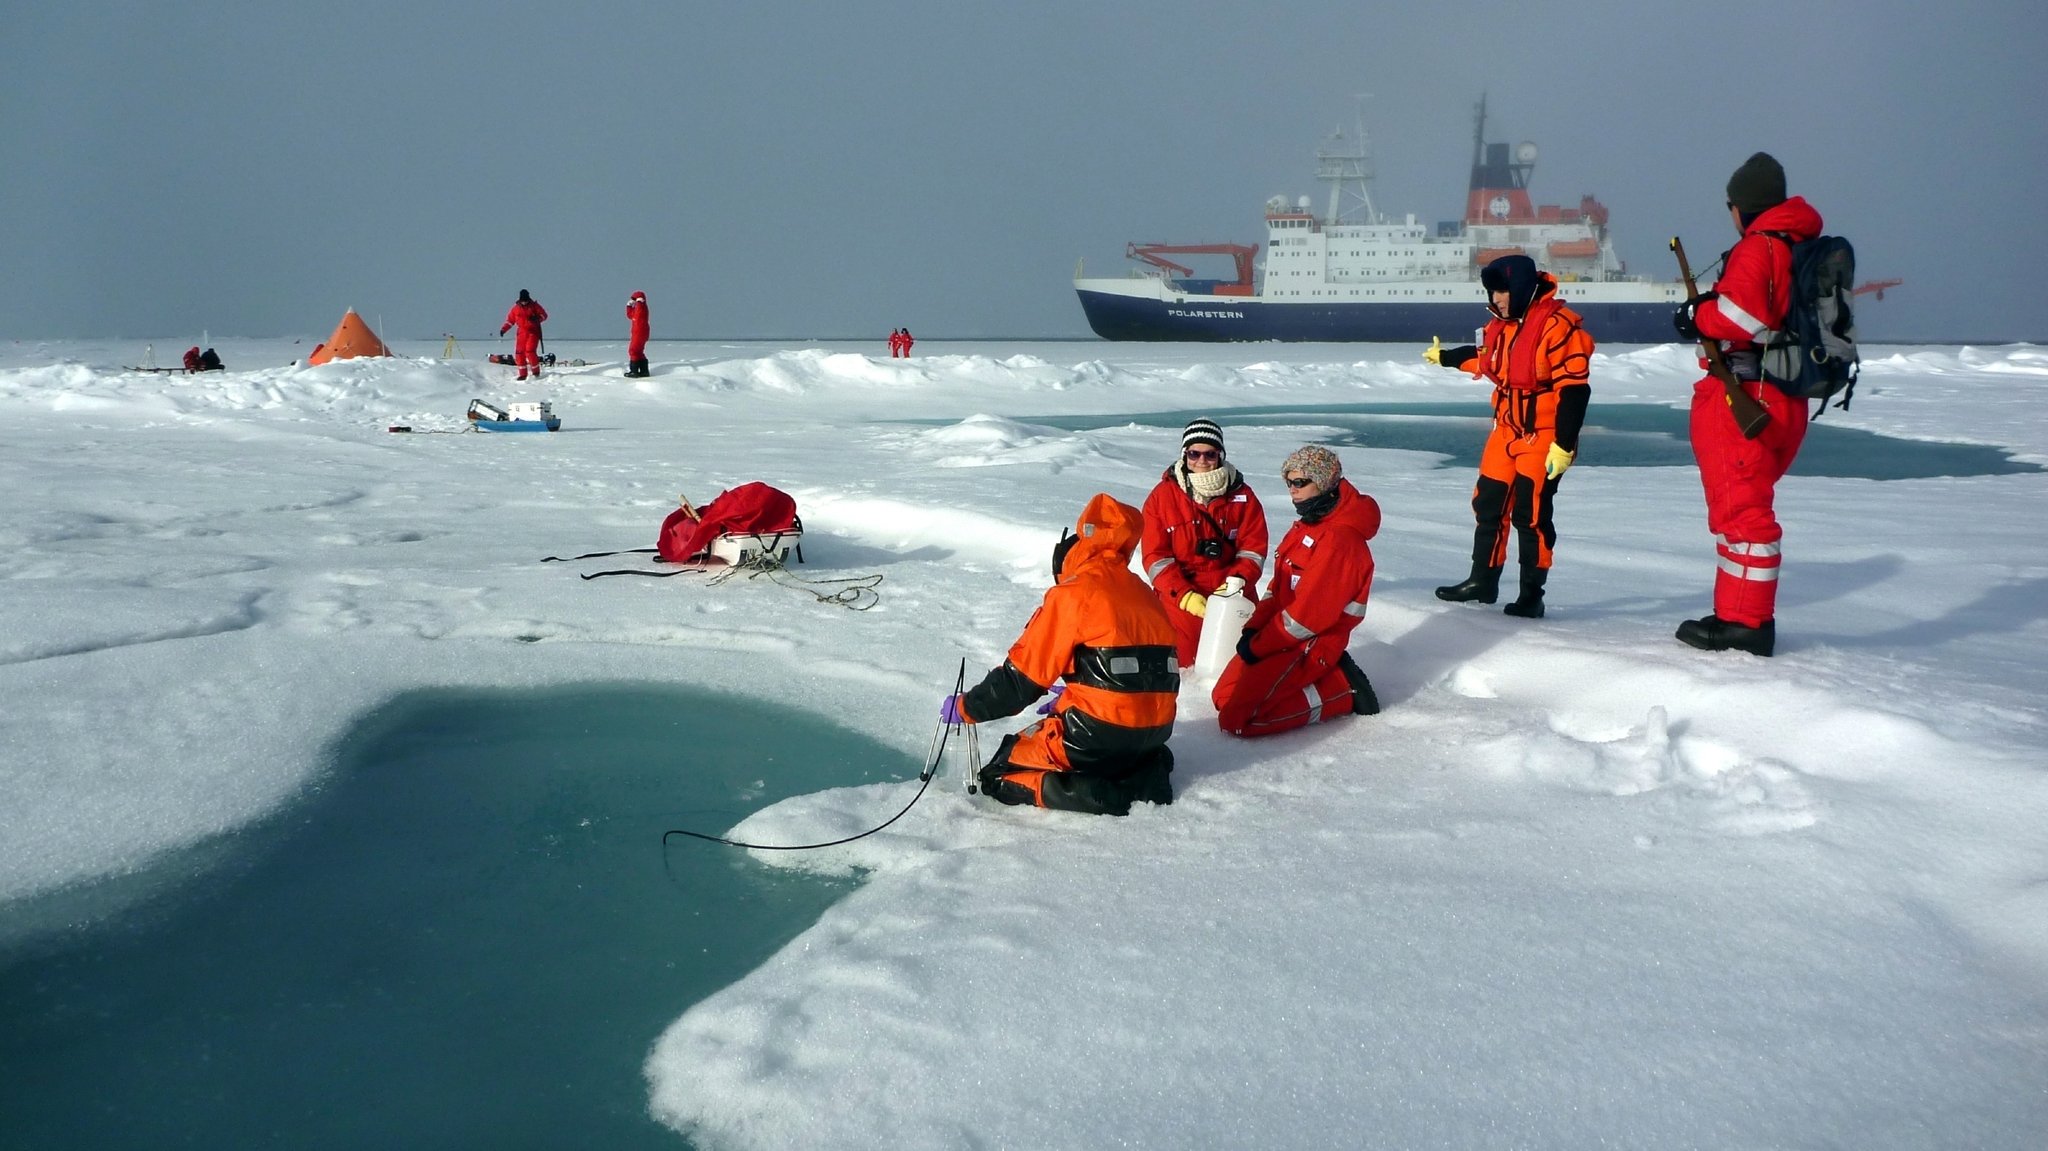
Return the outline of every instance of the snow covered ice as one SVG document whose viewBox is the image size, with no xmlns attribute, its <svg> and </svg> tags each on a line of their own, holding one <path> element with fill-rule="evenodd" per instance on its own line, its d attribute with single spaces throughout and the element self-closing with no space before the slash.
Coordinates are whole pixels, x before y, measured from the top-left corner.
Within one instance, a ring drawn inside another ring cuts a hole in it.
<svg viewBox="0 0 2048 1151">
<path fill-rule="evenodd" d="M 1387 707 L 1382 715 L 1251 743 L 1222 737 L 1201 691 L 1183 692 L 1174 805 L 1115 820 L 1006 808 L 939 787 L 891 830 L 838 849 L 760 861 L 864 876 L 862 885 L 757 972 L 686 1010 L 653 1043 L 645 1068 L 652 1113 L 704 1147 L 2041 1146 L 2048 1123 L 2048 538 L 2048 472 L 1887 482 L 1795 474 L 1779 487 L 1787 555 L 1776 659 L 1695 652 L 1670 637 L 1678 620 L 1708 611 L 1714 555 L 1692 469 L 1602 467 L 1594 439 L 1563 487 L 1549 619 L 1530 623 L 1431 596 L 1467 569 L 1471 472 L 1425 452 L 1343 447 L 1346 473 L 1386 511 L 1371 609 L 1352 647 Z M 635 680 L 720 687 L 811 709 L 919 757 L 961 657 L 974 675 L 999 660 L 1042 592 L 1050 545 L 1093 491 L 1139 503 L 1175 450 L 1178 429 L 1118 421 L 1071 433 L 1036 419 L 1278 404 L 1484 400 L 1486 388 L 1428 367 L 1407 347 L 921 344 L 907 362 L 864 347 L 654 344 L 652 379 L 622 380 L 619 347 L 523 386 L 505 369 L 397 342 L 405 358 L 297 367 L 291 342 L 215 340 L 231 371 L 195 377 L 126 373 L 134 342 L 16 343 L 0 351 L 7 514 L 0 522 L 0 907 L 141 865 L 292 804 L 353 718 L 411 687 Z M 541 556 L 646 546 L 673 503 L 756 478 L 793 492 L 804 516 L 808 578 L 884 573 L 877 610 L 849 613 L 762 581 L 583 580 Z M 2014 346 L 1870 348 L 1854 408 L 1822 420 L 1897 438 L 1996 444 L 2048 465 L 2048 352 Z M 791 798 L 740 823 L 741 839 L 808 843 L 865 829 L 898 810 L 916 784 L 889 783 Z M 1616 348 L 1595 359 L 1592 428 L 1605 401 L 1684 405 L 1697 371 L 1684 349 Z M 1229 449 L 1284 528 L 1278 461 L 1319 427 L 1231 427 Z M 470 398 L 552 400 L 563 431 L 529 436 L 452 435 Z"/>
</svg>

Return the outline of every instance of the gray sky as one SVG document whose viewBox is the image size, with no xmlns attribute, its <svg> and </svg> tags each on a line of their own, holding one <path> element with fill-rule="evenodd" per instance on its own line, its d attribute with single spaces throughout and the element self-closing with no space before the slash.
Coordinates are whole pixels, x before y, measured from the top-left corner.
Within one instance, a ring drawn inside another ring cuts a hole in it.
<svg viewBox="0 0 2048 1151">
<path fill-rule="evenodd" d="M 325 336 L 350 305 L 397 338 L 492 335 L 520 287 L 548 305 L 556 337 L 623 338 L 626 294 L 647 291 L 657 338 L 883 335 L 903 324 L 923 338 L 1087 335 L 1069 280 L 1080 257 L 1092 274 L 1122 274 L 1124 242 L 1261 242 L 1267 196 L 1314 194 L 1313 151 L 1365 92 L 1382 210 L 1437 221 L 1461 212 L 1474 102 L 1488 94 L 1491 138 L 1539 143 L 1538 202 L 1600 196 L 1631 270 L 1667 275 L 1674 232 L 1702 265 L 1733 240 L 1722 205 L 1725 178 L 1752 150 L 1771 150 L 1835 231 L 1857 243 L 1860 276 L 1907 281 L 1859 314 L 1865 340 L 2048 340 L 2048 319 L 2020 269 L 2048 252 L 2048 142 L 2040 96 L 2048 36 L 2034 7 L 2017 3 L 1320 3 L 909 3 L 403 2 L 308 6 L 262 2 L 20 4 L 0 16 L 10 62 L 0 73 L 0 338 Z"/>
</svg>

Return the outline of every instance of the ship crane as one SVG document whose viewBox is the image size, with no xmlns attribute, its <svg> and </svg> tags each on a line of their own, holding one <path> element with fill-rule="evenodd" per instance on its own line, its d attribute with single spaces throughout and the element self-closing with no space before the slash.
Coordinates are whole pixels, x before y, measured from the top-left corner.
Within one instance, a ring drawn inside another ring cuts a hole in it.
<svg viewBox="0 0 2048 1151">
<path fill-rule="evenodd" d="M 1193 277 L 1193 269 L 1166 258 L 1166 254 L 1202 254 L 1233 256 L 1236 272 L 1235 282 L 1215 284 L 1214 293 L 1228 295 L 1250 295 L 1253 282 L 1253 261 L 1259 246 L 1229 243 L 1188 245 L 1144 244 L 1129 242 L 1126 251 L 1127 257 L 1145 262 L 1179 277 Z"/>
<path fill-rule="evenodd" d="M 1885 289 L 1899 286 L 1903 283 L 1903 279 L 1886 279 L 1888 280 L 1869 281 L 1852 289 L 1851 295 L 1873 294 L 1876 301 L 1883 301 Z"/>
</svg>

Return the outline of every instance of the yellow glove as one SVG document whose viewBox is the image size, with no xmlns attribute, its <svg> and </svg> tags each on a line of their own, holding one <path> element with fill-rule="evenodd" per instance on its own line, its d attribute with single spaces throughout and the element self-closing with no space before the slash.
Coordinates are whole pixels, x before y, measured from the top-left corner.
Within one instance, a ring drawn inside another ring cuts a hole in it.
<svg viewBox="0 0 2048 1151">
<path fill-rule="evenodd" d="M 1423 352 L 1423 358 L 1430 364 L 1441 366 L 1441 346 L 1440 337 L 1433 337 L 1431 346 Z"/>
<path fill-rule="evenodd" d="M 1182 610 L 1197 617 L 1204 617 L 1206 610 L 1206 597 L 1198 592 L 1190 591 L 1181 598 L 1179 605 Z"/>
<path fill-rule="evenodd" d="M 1212 594 L 1228 595 L 1233 596 L 1241 593 L 1245 585 L 1244 577 L 1234 575 L 1228 577 Z"/>
<path fill-rule="evenodd" d="M 1546 477 L 1550 479 L 1561 477 L 1575 460 L 1575 453 L 1565 450 L 1553 442 L 1548 449 L 1545 465 Z"/>
</svg>

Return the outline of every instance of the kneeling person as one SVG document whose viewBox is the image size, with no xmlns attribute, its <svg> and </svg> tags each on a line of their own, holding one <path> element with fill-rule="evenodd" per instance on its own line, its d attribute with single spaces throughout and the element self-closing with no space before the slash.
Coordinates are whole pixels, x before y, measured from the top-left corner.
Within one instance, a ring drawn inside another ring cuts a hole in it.
<svg viewBox="0 0 2048 1151">
<path fill-rule="evenodd" d="M 1239 736 L 1261 736 L 1350 715 L 1375 715 L 1381 708 L 1368 677 L 1347 652 L 1349 636 L 1365 614 L 1375 568 L 1369 544 L 1381 526 L 1378 503 L 1345 480 L 1338 456 L 1322 445 L 1306 445 L 1286 458 L 1281 471 L 1298 517 L 1275 552 L 1271 584 L 1241 634 L 1236 653 L 1211 693 L 1222 731 Z"/>
<path fill-rule="evenodd" d="M 1167 745 L 1175 720 L 1178 685 L 1174 629 L 1155 593 L 1128 566 L 1141 534 L 1141 513 L 1103 493 L 1087 504 L 1072 536 L 1064 537 L 1053 554 L 1054 583 L 1002 663 L 969 692 L 944 699 L 940 715 L 949 722 L 981 722 L 1018 714 L 1063 679 L 1067 688 L 1051 703 L 1048 717 L 1004 740 L 981 774 L 982 791 L 1001 802 L 1099 814 L 1126 815 L 1134 801 L 1170 804 L 1172 755 Z"/>
</svg>

